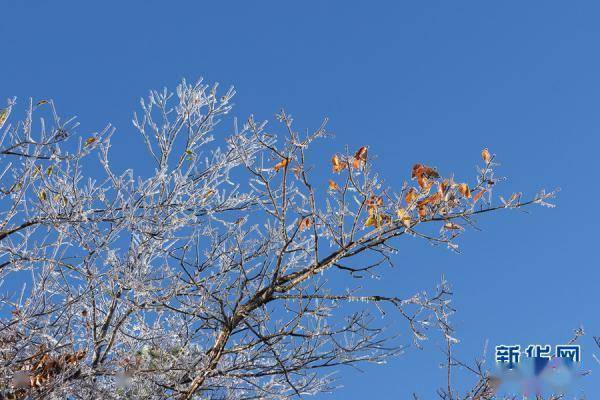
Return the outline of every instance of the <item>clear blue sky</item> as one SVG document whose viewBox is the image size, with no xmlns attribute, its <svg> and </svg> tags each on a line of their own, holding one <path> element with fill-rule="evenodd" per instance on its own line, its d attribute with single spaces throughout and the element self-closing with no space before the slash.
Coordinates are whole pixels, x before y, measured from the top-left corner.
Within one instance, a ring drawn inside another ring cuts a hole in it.
<svg viewBox="0 0 600 400">
<path fill-rule="evenodd" d="M 396 269 L 387 271 L 383 289 L 407 296 L 416 288 L 430 288 L 444 272 L 454 288 L 460 354 L 467 360 L 480 353 L 486 337 L 492 346 L 499 343 L 565 343 L 573 329 L 583 324 L 589 336 L 582 341 L 584 366 L 595 370 L 582 384 L 591 399 L 600 397 L 600 368 L 592 359 L 592 334 L 600 335 L 597 200 L 599 192 L 597 163 L 600 119 L 600 3 L 591 1 L 463 1 L 363 2 L 293 2 L 109 1 L 31 1 L 3 0 L 0 13 L 0 98 L 54 98 L 62 112 L 79 115 L 83 130 L 96 131 L 107 121 L 119 127 L 113 144 L 120 168 L 136 160 L 127 143 L 139 143 L 129 122 L 139 97 L 152 88 L 173 87 L 181 77 L 209 79 L 238 87 L 235 114 L 243 118 L 254 112 L 258 119 L 269 119 L 282 106 L 295 115 L 299 125 L 312 128 L 327 115 L 337 136 L 322 148 L 326 155 L 348 143 L 352 148 L 368 143 L 387 182 L 401 184 L 413 163 L 420 160 L 461 176 L 471 176 L 481 148 L 488 146 L 503 164 L 501 172 L 510 178 L 504 188 L 532 194 L 539 188 L 562 187 L 556 209 L 532 208 L 530 215 L 515 212 L 479 219 L 482 230 L 464 236 L 461 256 L 411 240 L 401 243 Z M 368 396 L 384 399 L 405 399 L 414 390 L 425 398 L 434 398 L 434 389 L 443 383 L 437 341 L 432 341 L 423 352 L 413 350 L 384 366 L 366 366 L 364 375 L 349 369 L 341 371 L 343 389 L 324 398 L 362 399 Z"/>
</svg>

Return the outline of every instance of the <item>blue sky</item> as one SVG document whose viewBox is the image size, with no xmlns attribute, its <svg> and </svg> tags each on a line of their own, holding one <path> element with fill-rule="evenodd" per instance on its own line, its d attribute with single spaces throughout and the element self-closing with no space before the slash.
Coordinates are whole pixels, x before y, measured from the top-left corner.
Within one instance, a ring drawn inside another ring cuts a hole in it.
<svg viewBox="0 0 600 400">
<path fill-rule="evenodd" d="M 258 119 L 270 119 L 281 106 L 296 116 L 297 125 L 313 129 L 326 115 L 336 136 L 321 147 L 326 156 L 348 144 L 352 149 L 367 143 L 388 183 L 401 185 L 414 162 L 424 162 L 460 176 L 471 177 L 481 149 L 488 146 L 502 163 L 500 172 L 509 178 L 504 190 L 532 194 L 540 188 L 561 188 L 556 209 L 532 208 L 529 214 L 514 212 L 479 219 L 482 232 L 470 232 L 462 239 L 460 255 L 413 240 L 401 242 L 396 268 L 387 272 L 381 289 L 405 296 L 420 288 L 431 288 L 443 273 L 454 287 L 459 354 L 468 360 L 480 353 L 487 338 L 491 346 L 501 343 L 562 343 L 569 339 L 573 329 L 582 325 L 589 335 L 582 341 L 584 366 L 595 372 L 581 383 L 591 399 L 600 396 L 599 366 L 592 360 L 592 334 L 600 335 L 597 242 L 597 154 L 600 98 L 599 3 L 590 1 L 420 2 L 296 2 L 104 1 L 100 2 L 4 0 L 0 17 L 0 97 L 54 98 L 63 114 L 77 114 L 84 130 L 97 131 L 108 121 L 119 128 L 113 142 L 117 165 L 124 168 L 137 161 L 128 144 L 139 144 L 129 121 L 139 98 L 151 88 L 172 87 L 184 76 L 192 80 L 201 77 L 237 87 L 235 115 L 244 118 L 253 112 Z M 401 400 L 414 391 L 428 399 L 443 382 L 437 341 L 433 340 L 423 351 L 412 350 L 385 366 L 365 366 L 365 375 L 350 369 L 340 371 L 342 390 L 323 398 L 363 399 L 366 395 Z"/>
</svg>

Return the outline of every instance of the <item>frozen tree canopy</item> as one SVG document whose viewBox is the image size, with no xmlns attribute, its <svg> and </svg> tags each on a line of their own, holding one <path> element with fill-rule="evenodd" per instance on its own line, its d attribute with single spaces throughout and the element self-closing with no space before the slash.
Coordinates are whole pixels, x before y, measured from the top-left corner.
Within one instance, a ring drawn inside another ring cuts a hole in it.
<svg viewBox="0 0 600 400">
<path fill-rule="evenodd" d="M 63 119 L 50 99 L 23 105 L 11 99 L 0 115 L 0 364 L 0 398 L 107 399 L 277 399 L 299 397 L 333 389 L 332 373 L 345 365 L 382 361 L 399 353 L 410 336 L 417 346 L 434 331 L 442 334 L 449 348 L 456 342 L 450 320 L 452 312 L 448 283 L 442 281 L 433 291 L 416 288 L 413 293 L 376 293 L 368 284 L 394 262 L 395 243 L 408 235 L 456 249 L 456 239 L 473 224 L 476 215 L 546 203 L 554 194 L 542 192 L 528 200 L 518 193 L 496 196 L 500 180 L 494 175 L 495 157 L 487 148 L 482 151 L 476 177 L 459 179 L 426 165 L 416 163 L 403 185 L 388 188 L 374 169 L 367 146 L 346 150 L 341 143 L 337 154 L 320 154 L 319 142 L 329 135 L 324 124 L 311 131 L 297 130 L 290 115 L 281 111 L 270 125 L 249 118 L 243 123 L 228 118 L 234 90 L 219 92 L 216 85 L 183 83 L 174 92 L 152 91 L 132 117 L 153 165 L 151 173 L 139 176 L 131 170 L 115 170 L 111 165 L 111 125 L 92 135 L 79 133 L 75 119 Z M 467 397 L 453 397 L 451 386 L 439 392 L 441 397 L 483 399 L 493 395 L 493 385 L 484 370 L 474 371 L 476 386 Z M 389 330 L 380 315 L 395 313 L 407 323 Z M 315 179 L 314 168 L 329 169 L 330 180 Z M 342 291 L 331 282 L 349 282 Z M 14 118 L 24 110 L 23 120 Z"/>
</svg>

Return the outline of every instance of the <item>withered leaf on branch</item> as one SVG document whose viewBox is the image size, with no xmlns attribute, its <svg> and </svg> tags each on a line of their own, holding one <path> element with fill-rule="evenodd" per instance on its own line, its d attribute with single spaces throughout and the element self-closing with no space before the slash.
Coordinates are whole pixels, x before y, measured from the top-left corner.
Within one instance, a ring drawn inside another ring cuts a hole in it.
<svg viewBox="0 0 600 400">
<path fill-rule="evenodd" d="M 415 189 L 411 187 L 407 192 L 405 196 L 405 200 L 407 204 L 407 205 L 411 205 L 414 201 L 414 200 L 418 198 L 418 194 L 416 190 Z"/>
<path fill-rule="evenodd" d="M 332 158 L 332 162 L 333 172 L 338 173 L 347 168 L 348 168 L 348 162 L 346 161 L 341 160 L 340 156 L 338 154 L 334 154 Z"/>
<path fill-rule="evenodd" d="M 369 216 L 365 222 L 365 227 L 373 227 L 378 228 L 391 222 L 391 218 L 389 215 L 385 214 L 374 213 L 370 215 Z"/>
<path fill-rule="evenodd" d="M 476 204 L 477 202 L 483 195 L 486 191 L 485 189 L 481 189 L 472 197 L 473 204 Z"/>
<path fill-rule="evenodd" d="M 491 158 L 491 155 L 488 149 L 486 148 L 484 148 L 481 153 L 482 158 L 486 163 L 486 164 L 490 162 Z"/>
<path fill-rule="evenodd" d="M 363 167 L 366 162 L 367 158 L 367 154 L 368 150 L 366 146 L 362 146 L 355 154 L 353 158 L 353 168 L 358 169 Z"/>
<path fill-rule="evenodd" d="M 97 138 L 93 136 L 86 139 L 84 145 L 85 146 L 87 147 L 91 145 L 97 141 Z"/>
<path fill-rule="evenodd" d="M 446 222 L 448 223 L 444 224 L 444 228 L 448 230 L 461 230 L 465 229 L 460 225 L 452 222 Z"/>
<path fill-rule="evenodd" d="M 469 187 L 467 183 L 460 183 L 458 186 L 458 190 L 461 195 L 466 198 L 471 198 L 471 192 Z"/>
<path fill-rule="evenodd" d="M 340 189 L 340 188 L 336 182 L 332 180 L 329 180 L 328 186 L 329 190 L 335 191 L 339 191 Z"/>
<path fill-rule="evenodd" d="M 289 159 L 285 158 L 281 160 L 281 161 L 274 165 L 273 170 L 274 168 L 275 172 L 279 172 L 280 169 L 284 168 L 288 165 L 289 161 Z"/>
<path fill-rule="evenodd" d="M 410 215 L 407 211 L 407 210 L 403 208 L 399 208 L 397 211 L 397 215 L 398 219 L 402 222 L 405 227 L 410 227 L 411 223 L 411 220 Z"/>
<path fill-rule="evenodd" d="M 0 111 L 0 128 L 2 128 L 8 118 L 9 110 L 10 109 L 6 108 L 1 110 Z"/>
<path fill-rule="evenodd" d="M 435 179 L 440 177 L 440 176 L 436 169 L 422 164 L 416 164 L 412 167 L 411 178 L 413 179 L 421 177 L 423 177 Z"/>
<path fill-rule="evenodd" d="M 439 192 L 437 192 L 432 195 L 425 198 L 417 202 L 418 207 L 431 204 L 432 205 L 438 204 L 441 201 L 442 197 Z"/>
<path fill-rule="evenodd" d="M 304 217 L 304 218 L 300 220 L 299 225 L 299 229 L 301 232 L 307 229 L 309 229 L 312 225 L 312 218 L 308 217 Z"/>
</svg>

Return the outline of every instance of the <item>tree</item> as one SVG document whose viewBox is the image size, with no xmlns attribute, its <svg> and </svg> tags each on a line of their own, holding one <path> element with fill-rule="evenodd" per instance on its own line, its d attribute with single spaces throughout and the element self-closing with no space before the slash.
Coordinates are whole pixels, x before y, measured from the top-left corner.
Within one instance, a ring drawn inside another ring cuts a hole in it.
<svg viewBox="0 0 600 400">
<path fill-rule="evenodd" d="M 222 399 L 289 398 L 332 389 L 330 371 L 337 366 L 381 361 L 400 352 L 405 344 L 373 318 L 374 313 L 393 311 L 404 317 L 417 345 L 433 331 L 441 331 L 450 347 L 454 341 L 451 323 L 450 289 L 443 280 L 432 293 L 398 294 L 371 293 L 368 281 L 394 260 L 394 242 L 408 235 L 456 249 L 456 240 L 476 215 L 537 204 L 546 205 L 553 193 L 542 192 L 526 201 L 517 193 L 498 203 L 492 194 L 500 180 L 494 176 L 494 155 L 483 149 L 476 179 L 470 183 L 442 177 L 435 168 L 416 163 L 403 187 L 387 188 L 374 170 L 366 147 L 323 157 L 312 149 L 327 133 L 325 123 L 306 135 L 295 130 L 291 116 L 281 110 L 274 128 L 252 118 L 234 128 L 234 134 L 217 134 L 217 123 L 230 112 L 233 88 L 220 95 L 215 86 L 182 82 L 174 93 L 151 91 L 133 120 L 154 166 L 149 176 L 112 169 L 110 159 L 112 125 L 90 136 L 78 134 L 76 120 L 60 118 L 53 101 L 29 102 L 24 120 L 11 123 L 14 98 L 1 115 L 1 164 L 0 274 L 5 295 L 0 301 L 1 382 L 5 398 L 137 398 Z M 332 169 L 330 182 L 313 179 L 314 166 L 307 159 L 313 153 L 317 164 Z M 330 282 L 343 282 L 347 289 L 340 290 Z M 284 132 L 277 137 L 269 131 L 278 128 Z"/>
</svg>

